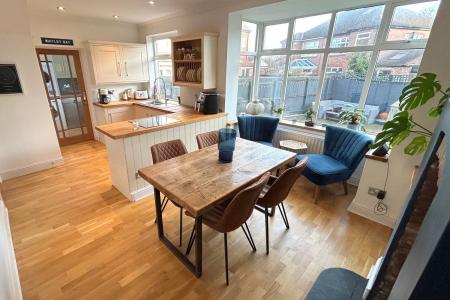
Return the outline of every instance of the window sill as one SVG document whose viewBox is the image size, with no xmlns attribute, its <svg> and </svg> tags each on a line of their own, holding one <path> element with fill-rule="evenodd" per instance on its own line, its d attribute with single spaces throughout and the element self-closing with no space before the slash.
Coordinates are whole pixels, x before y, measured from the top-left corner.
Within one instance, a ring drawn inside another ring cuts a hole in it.
<svg viewBox="0 0 450 300">
<path fill-rule="evenodd" d="M 300 122 L 289 121 L 285 120 L 280 120 L 279 124 L 291 127 L 298 128 L 306 130 L 310 130 L 312 131 L 324 133 L 325 131 L 325 127 L 319 125 L 315 125 L 312 127 L 304 125 L 304 123 Z"/>
<path fill-rule="evenodd" d="M 380 162 L 388 162 L 390 154 L 390 152 L 384 156 L 377 156 L 373 155 L 373 152 L 377 149 L 373 149 L 369 151 L 365 156 L 366 159 L 379 161 Z"/>
</svg>

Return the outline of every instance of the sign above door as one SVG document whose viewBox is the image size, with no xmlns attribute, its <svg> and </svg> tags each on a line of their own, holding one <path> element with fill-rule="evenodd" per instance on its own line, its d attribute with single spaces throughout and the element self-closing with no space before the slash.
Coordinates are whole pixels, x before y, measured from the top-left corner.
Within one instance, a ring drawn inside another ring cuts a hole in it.
<svg viewBox="0 0 450 300">
<path fill-rule="evenodd" d="M 52 38 L 45 37 L 41 37 L 41 40 L 42 44 L 59 45 L 72 46 L 74 45 L 74 41 L 71 39 Z"/>
</svg>

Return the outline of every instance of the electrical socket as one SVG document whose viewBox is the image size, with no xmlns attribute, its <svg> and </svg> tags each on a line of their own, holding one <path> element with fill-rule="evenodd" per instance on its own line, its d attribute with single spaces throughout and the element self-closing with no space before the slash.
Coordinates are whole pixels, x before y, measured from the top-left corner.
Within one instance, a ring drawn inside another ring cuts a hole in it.
<svg viewBox="0 0 450 300">
<path fill-rule="evenodd" d="M 371 187 L 369 187 L 368 192 L 368 194 L 373 196 L 377 197 L 377 196 L 381 191 L 382 193 L 382 190 L 377 188 Z"/>
</svg>

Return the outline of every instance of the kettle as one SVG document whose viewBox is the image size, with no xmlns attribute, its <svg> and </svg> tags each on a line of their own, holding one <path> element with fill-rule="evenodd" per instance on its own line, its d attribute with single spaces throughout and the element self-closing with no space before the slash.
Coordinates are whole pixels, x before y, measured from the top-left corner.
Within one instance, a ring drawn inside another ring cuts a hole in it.
<svg viewBox="0 0 450 300">
<path fill-rule="evenodd" d="M 135 90 L 131 88 L 129 89 L 126 90 L 126 92 L 129 100 L 130 99 L 134 99 L 135 97 Z"/>
</svg>

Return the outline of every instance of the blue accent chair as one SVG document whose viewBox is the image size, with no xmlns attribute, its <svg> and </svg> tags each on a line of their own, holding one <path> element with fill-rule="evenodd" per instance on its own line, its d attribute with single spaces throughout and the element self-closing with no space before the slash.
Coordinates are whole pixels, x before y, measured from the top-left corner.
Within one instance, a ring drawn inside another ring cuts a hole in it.
<svg viewBox="0 0 450 300">
<path fill-rule="evenodd" d="M 296 157 L 298 161 L 302 160 L 304 157 L 308 157 L 308 162 L 303 175 L 316 185 L 314 196 L 315 203 L 316 203 L 320 192 L 320 187 L 332 183 L 342 182 L 344 187 L 345 194 L 347 194 L 347 181 L 354 171 L 369 149 L 369 145 L 372 143 L 372 139 L 367 135 L 361 132 L 345 128 L 333 126 L 327 126 L 326 129 L 323 154 L 301 154 Z"/>
<path fill-rule="evenodd" d="M 279 119 L 275 117 L 263 115 L 243 115 L 238 117 L 238 121 L 239 133 L 241 138 L 253 141 L 270 146 L 272 146 L 272 141 L 276 131 L 279 121 Z"/>
</svg>

